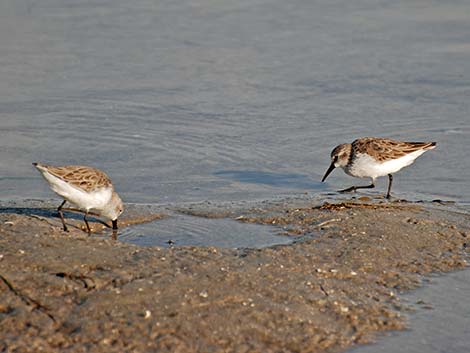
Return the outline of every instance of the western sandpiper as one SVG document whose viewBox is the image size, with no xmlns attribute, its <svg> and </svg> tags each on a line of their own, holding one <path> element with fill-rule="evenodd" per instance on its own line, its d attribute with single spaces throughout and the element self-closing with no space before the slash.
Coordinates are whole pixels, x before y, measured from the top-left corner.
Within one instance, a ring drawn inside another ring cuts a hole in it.
<svg viewBox="0 0 470 353">
<path fill-rule="evenodd" d="M 57 209 L 61 218 L 64 230 L 67 231 L 62 209 L 64 205 L 67 201 L 76 206 L 79 210 L 69 209 L 84 212 L 84 220 L 89 234 L 91 231 L 87 218 L 88 214 L 96 213 L 97 215 L 106 217 L 112 221 L 113 230 L 117 230 L 117 219 L 122 213 L 124 208 L 123 203 L 119 196 L 116 192 L 109 177 L 103 172 L 95 168 L 84 166 L 71 165 L 67 166 L 51 166 L 38 163 L 33 163 L 49 184 L 52 190 L 65 199 Z"/>
<path fill-rule="evenodd" d="M 331 153 L 331 164 L 323 177 L 322 183 L 335 168 L 340 166 L 346 174 L 356 177 L 363 178 L 371 178 L 372 184 L 365 186 L 355 186 L 339 191 L 342 192 L 348 192 L 363 188 L 374 188 L 377 177 L 388 175 L 389 181 L 386 198 L 390 198 L 390 193 L 393 179 L 392 174 L 413 163 L 417 157 L 421 155 L 426 151 L 436 147 L 436 142 L 402 142 L 384 138 L 365 137 L 356 140 L 352 143 L 342 144 L 335 147 Z"/>
</svg>

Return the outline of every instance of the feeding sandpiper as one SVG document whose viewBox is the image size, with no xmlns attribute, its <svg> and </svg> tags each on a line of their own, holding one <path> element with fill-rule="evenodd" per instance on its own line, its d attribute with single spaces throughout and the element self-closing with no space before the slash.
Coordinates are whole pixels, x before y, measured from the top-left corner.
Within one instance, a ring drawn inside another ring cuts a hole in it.
<svg viewBox="0 0 470 353">
<path fill-rule="evenodd" d="M 335 147 L 331 153 L 331 164 L 322 179 L 323 183 L 335 167 L 341 167 L 346 174 L 360 178 L 371 178 L 372 182 L 370 185 L 362 186 L 355 186 L 339 191 L 342 192 L 348 192 L 363 188 L 374 188 L 377 177 L 388 175 L 389 181 L 386 198 L 390 198 L 390 193 L 393 179 L 392 174 L 413 163 L 415 159 L 427 151 L 436 147 L 436 142 L 404 142 L 383 138 L 365 137 L 358 139 L 351 143 L 341 144 Z"/>
<path fill-rule="evenodd" d="M 51 166 L 38 163 L 32 163 L 38 169 L 49 184 L 52 190 L 65 199 L 57 209 L 61 218 L 64 230 L 67 231 L 62 209 L 64 205 L 67 201 L 76 206 L 79 210 L 69 209 L 70 210 L 85 212 L 84 219 L 88 233 L 92 233 L 87 218 L 88 214 L 96 213 L 97 215 L 106 217 L 112 221 L 112 227 L 115 232 L 117 229 L 117 219 L 123 211 L 124 207 L 122 201 L 116 192 L 109 177 L 103 172 L 95 168 L 84 166 L 71 165 L 65 166 Z"/>
</svg>

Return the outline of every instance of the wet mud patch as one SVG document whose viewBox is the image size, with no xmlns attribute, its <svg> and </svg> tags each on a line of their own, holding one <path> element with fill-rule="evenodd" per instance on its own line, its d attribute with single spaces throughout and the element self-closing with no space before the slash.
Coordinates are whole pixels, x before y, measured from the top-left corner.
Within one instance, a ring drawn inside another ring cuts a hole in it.
<svg viewBox="0 0 470 353">
<path fill-rule="evenodd" d="M 296 229 L 295 243 L 259 249 L 228 249 L 213 247 L 141 247 L 102 237 L 88 237 L 74 228 L 67 234 L 58 227 L 28 214 L 0 213 L 0 350 L 22 352 L 48 351 L 135 352 L 304 352 L 341 351 L 355 344 L 369 342 L 379 331 L 403 329 L 407 325 L 403 315 L 409 308 L 400 301 L 400 293 L 419 286 L 425 273 L 442 272 L 467 267 L 469 215 L 415 204 L 351 205 L 347 207 L 304 202 L 284 201 L 261 203 L 253 207 L 211 207 L 233 219 Z M 193 207 L 190 211 L 212 213 L 203 207 Z"/>
<path fill-rule="evenodd" d="M 0 214 L 12 214 L 23 215 L 34 218 L 46 223 L 53 227 L 62 228 L 62 223 L 57 211 L 57 206 L 60 202 L 36 200 L 25 200 L 27 201 L 15 202 L 11 201 L 0 204 Z M 118 221 L 119 233 L 126 227 L 152 222 L 168 217 L 164 211 L 151 205 L 126 205 L 126 209 Z M 101 219 L 98 215 L 90 214 L 88 218 L 92 233 L 92 235 L 106 235 L 111 232 L 111 221 Z M 65 207 L 63 212 L 66 224 L 70 228 L 87 232 L 85 224 L 83 220 L 84 213 L 69 210 Z"/>
</svg>

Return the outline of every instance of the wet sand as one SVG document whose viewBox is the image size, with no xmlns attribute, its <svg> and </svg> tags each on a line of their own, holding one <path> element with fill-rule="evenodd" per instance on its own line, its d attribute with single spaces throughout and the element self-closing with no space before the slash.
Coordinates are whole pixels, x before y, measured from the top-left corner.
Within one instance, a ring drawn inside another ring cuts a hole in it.
<svg viewBox="0 0 470 353">
<path fill-rule="evenodd" d="M 432 205 L 402 202 L 387 202 L 363 198 L 359 200 L 314 205 L 293 200 L 261 203 L 255 207 L 239 208 L 201 205 L 179 209 L 185 213 L 209 218 L 228 217 L 244 222 L 268 224 L 296 240 L 292 244 L 260 249 L 227 249 L 211 247 L 140 247 L 111 239 L 107 231 L 97 236 L 88 237 L 80 228 L 80 216 L 72 221 L 76 226 L 66 233 L 61 230 L 59 219 L 41 213 L 36 209 L 4 208 L 0 215 L 0 349 L 7 352 L 297 352 L 341 351 L 353 345 L 368 342 L 381 331 L 406 328 L 404 314 L 410 309 L 400 301 L 400 293 L 419 286 L 423 274 L 439 271 L 445 272 L 466 267 L 468 258 L 469 216 L 446 208 L 438 203 Z M 165 216 L 134 208 L 123 221 L 124 226 Z"/>
</svg>

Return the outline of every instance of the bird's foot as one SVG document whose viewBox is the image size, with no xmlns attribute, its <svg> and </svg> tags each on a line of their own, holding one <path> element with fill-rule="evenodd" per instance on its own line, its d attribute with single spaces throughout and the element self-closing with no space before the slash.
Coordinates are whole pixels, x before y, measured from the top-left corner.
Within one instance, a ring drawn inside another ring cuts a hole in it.
<svg viewBox="0 0 470 353">
<path fill-rule="evenodd" d="M 352 192 L 356 192 L 356 189 L 358 189 L 354 186 L 344 189 L 340 190 L 337 191 L 340 193 L 345 193 Z"/>
</svg>

